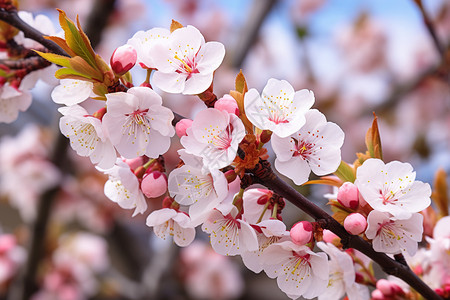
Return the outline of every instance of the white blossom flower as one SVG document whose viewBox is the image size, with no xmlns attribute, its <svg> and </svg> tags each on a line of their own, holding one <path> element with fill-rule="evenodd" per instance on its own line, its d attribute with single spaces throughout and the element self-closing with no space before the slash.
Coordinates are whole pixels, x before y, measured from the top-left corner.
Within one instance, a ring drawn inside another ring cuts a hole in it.
<svg viewBox="0 0 450 300">
<path fill-rule="evenodd" d="M 234 205 L 230 204 L 227 208 L 221 211 L 214 209 L 202 226 L 202 230 L 210 234 L 211 245 L 216 252 L 223 255 L 231 256 L 240 254 L 247 251 L 254 251 L 258 249 L 258 243 L 255 231 L 249 224 L 241 219 L 237 218 L 238 212 L 237 208 Z"/>
<path fill-rule="evenodd" d="M 22 91 L 17 89 L 7 84 L 0 88 L 0 123 L 10 123 L 16 120 L 18 116 L 19 111 L 24 111 L 28 109 L 32 101 L 32 97 L 30 92 L 26 91 Z"/>
<path fill-rule="evenodd" d="M 152 51 L 150 49 L 160 42 L 166 41 L 170 35 L 170 30 L 163 28 L 153 28 L 147 31 L 139 31 L 135 33 L 131 39 L 129 39 L 127 43 L 135 48 L 137 53 L 137 62 L 147 68 L 156 68 L 156 65 L 154 61 L 154 57 L 151 55 Z"/>
<path fill-rule="evenodd" d="M 121 155 L 126 158 L 133 158 L 144 155 L 155 158 L 164 153 L 170 148 L 170 137 L 174 135 L 175 131 L 171 123 L 174 117 L 171 110 L 162 106 L 162 99 L 156 92 L 146 87 L 133 87 L 128 90 L 127 93 L 121 92 L 106 94 L 107 100 L 107 112 L 103 117 L 102 121 L 109 135 L 111 141 Z"/>
<path fill-rule="evenodd" d="M 349 254 L 336 248 L 333 244 L 321 242 L 317 242 L 317 246 L 326 253 L 330 257 L 329 264 L 329 278 L 328 285 L 325 292 L 318 296 L 319 300 L 329 300 L 334 299 L 339 300 L 346 294 L 349 300 L 365 300 L 370 298 L 368 287 L 355 283 L 356 275 L 353 261 Z"/>
<path fill-rule="evenodd" d="M 243 205 L 244 211 L 243 215 L 246 221 L 252 224 L 256 224 L 264 220 L 269 220 L 272 216 L 273 204 L 271 208 L 270 206 L 269 200 L 271 196 L 272 198 L 273 192 L 266 189 L 253 188 L 251 189 L 247 189 L 243 194 Z"/>
<path fill-rule="evenodd" d="M 205 168 L 214 169 L 219 169 L 227 166 L 231 164 L 235 158 L 239 144 L 245 136 L 245 128 L 242 122 L 236 115 L 223 111 L 212 108 L 208 108 L 198 113 L 190 128 L 187 129 L 187 135 L 182 137 L 180 141 L 188 153 L 202 157 Z"/>
<path fill-rule="evenodd" d="M 194 240 L 195 236 L 195 229 L 192 225 L 189 217 L 185 213 L 176 211 L 176 210 L 168 208 L 164 208 L 162 209 L 153 211 L 147 218 L 146 223 L 148 227 L 153 227 L 155 234 L 162 239 L 166 239 L 167 235 L 173 236 L 174 241 L 178 246 L 183 247 L 187 246 Z"/>
<path fill-rule="evenodd" d="M 423 216 L 418 213 L 413 213 L 409 219 L 397 219 L 388 213 L 374 210 L 369 213 L 367 220 L 368 222 L 368 226 L 365 232 L 367 238 L 371 239 L 373 247 L 375 251 L 393 254 L 397 254 L 401 252 L 406 252 L 411 256 L 415 254 L 418 247 L 418 242 L 422 241 L 423 225 Z"/>
<path fill-rule="evenodd" d="M 147 208 L 147 204 L 144 196 L 140 188 L 138 179 L 127 164 L 118 157 L 116 163 L 111 169 L 103 170 L 105 174 L 109 175 L 109 179 L 105 184 L 104 191 L 105 195 L 112 201 L 118 203 L 119 206 L 125 209 L 135 209 L 133 216 L 139 213 L 145 212 Z"/>
<path fill-rule="evenodd" d="M 54 102 L 58 104 L 63 104 L 69 106 L 77 104 L 82 102 L 92 96 L 93 96 L 93 83 L 88 81 L 69 79 L 61 79 L 59 85 L 54 88 L 51 94 L 51 97 Z"/>
<path fill-rule="evenodd" d="M 262 259 L 264 271 L 271 278 L 277 278 L 277 283 L 280 289 L 292 299 L 295 299 L 301 296 L 308 299 L 316 297 L 325 291 L 328 283 L 329 268 L 326 254 L 322 252 L 315 253 L 305 246 L 299 246 L 290 241 L 278 243 L 270 245 L 264 252 Z"/>
<path fill-rule="evenodd" d="M 431 190 L 429 184 L 414 180 L 416 175 L 409 163 L 402 163 L 397 161 L 393 161 L 385 165 L 384 162 L 378 159 L 368 159 L 357 169 L 356 180 L 355 182 L 361 195 L 364 199 L 373 209 L 383 212 L 388 212 L 398 219 L 405 219 L 410 218 L 411 214 L 418 212 L 428 207 L 432 201 L 430 200 Z"/>
<path fill-rule="evenodd" d="M 81 156 L 89 156 L 93 164 L 98 164 L 99 168 L 106 169 L 111 168 L 115 163 L 117 156 L 114 148 L 103 129 L 101 122 L 98 118 L 89 115 L 85 109 L 78 105 L 67 107 L 62 107 L 57 110 L 63 114 L 59 123 L 61 132 L 70 139 L 71 147 Z"/>
<path fill-rule="evenodd" d="M 314 109 L 309 111 L 305 114 L 306 120 L 306 124 L 298 131 L 284 138 L 274 135 L 271 140 L 272 147 L 276 155 L 275 168 L 282 174 L 293 180 L 295 184 L 300 185 L 307 181 L 311 170 L 317 175 L 321 176 L 329 174 L 336 171 L 341 161 L 341 153 L 340 149 L 344 140 L 344 134 L 340 127 L 334 123 L 326 121 L 325 115 Z"/>
<path fill-rule="evenodd" d="M 305 114 L 311 107 L 314 103 L 314 96 L 312 92 L 305 89 L 295 92 L 292 86 L 286 80 L 278 80 L 271 78 L 263 90 L 261 97 L 256 89 L 251 89 L 245 94 L 244 101 L 245 112 L 248 119 L 258 128 L 271 131 L 276 135 L 280 137 L 287 137 L 300 129 L 305 123 Z"/>
<path fill-rule="evenodd" d="M 189 206 L 189 214 L 192 220 L 195 225 L 202 223 L 210 212 L 215 208 L 224 200 L 228 193 L 228 184 L 225 175 L 219 170 L 204 171 L 197 167 L 186 164 L 181 167 L 174 170 L 169 174 L 168 183 L 168 189 L 171 196 L 180 204 Z"/>
<path fill-rule="evenodd" d="M 199 94 L 208 89 L 212 82 L 214 72 L 221 64 L 225 54 L 225 49 L 222 43 L 216 42 L 211 42 L 205 43 L 203 36 L 195 27 L 191 26 L 181 28 L 177 29 L 171 33 L 166 42 L 162 43 L 157 43 L 148 49 L 148 55 L 152 57 L 154 65 L 157 69 L 152 78 L 153 84 L 164 91 L 170 93 Z"/>
<path fill-rule="evenodd" d="M 246 251 L 241 254 L 244 263 L 247 268 L 256 273 L 263 271 L 263 266 L 261 258 L 265 250 L 271 245 L 275 243 L 286 241 L 290 240 L 289 231 L 286 231 L 286 225 L 282 221 L 274 219 L 270 219 L 259 222 L 256 226 L 252 227 L 256 229 L 257 238 L 259 247 L 256 251 Z"/>
</svg>

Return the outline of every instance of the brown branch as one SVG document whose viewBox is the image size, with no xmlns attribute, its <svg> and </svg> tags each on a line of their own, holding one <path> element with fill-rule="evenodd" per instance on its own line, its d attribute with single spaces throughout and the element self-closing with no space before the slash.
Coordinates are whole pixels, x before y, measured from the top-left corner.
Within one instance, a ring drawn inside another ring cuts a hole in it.
<svg viewBox="0 0 450 300">
<path fill-rule="evenodd" d="M 264 168 L 266 172 L 265 177 L 255 176 L 254 179 L 265 186 L 292 203 L 309 215 L 322 225 L 322 227 L 330 230 L 340 237 L 341 241 L 345 248 L 353 248 L 358 250 L 368 256 L 375 262 L 388 274 L 393 275 L 402 279 L 418 292 L 426 299 L 430 299 L 443 300 L 436 293 L 411 271 L 409 267 L 402 264 L 390 258 L 386 254 L 374 251 L 371 245 L 360 237 L 348 233 L 343 226 L 322 209 L 310 201 L 304 196 L 298 192 L 292 187 L 278 177 L 272 170 L 266 161 Z"/>
<path fill-rule="evenodd" d="M 57 45 L 57 44 L 50 40 L 44 38 L 45 35 L 36 29 L 32 27 L 25 22 L 18 16 L 17 11 L 8 10 L 0 9 L 0 20 L 1 20 L 18 29 L 22 31 L 26 37 L 36 41 L 45 47 L 51 52 L 65 56 L 69 55 Z"/>
<path fill-rule="evenodd" d="M 414 2 L 416 3 L 419 8 L 423 18 L 424 23 L 430 35 L 431 36 L 436 48 L 438 51 L 441 57 L 444 58 L 445 54 L 445 50 L 443 46 L 440 42 L 437 35 L 433 22 L 429 17 L 427 13 L 424 8 L 421 0 L 415 0 Z"/>
</svg>

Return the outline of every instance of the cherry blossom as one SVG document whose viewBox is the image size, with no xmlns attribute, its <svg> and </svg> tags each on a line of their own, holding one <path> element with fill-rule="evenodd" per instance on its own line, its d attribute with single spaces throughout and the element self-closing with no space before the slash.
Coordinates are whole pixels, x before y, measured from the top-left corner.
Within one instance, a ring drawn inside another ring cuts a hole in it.
<svg viewBox="0 0 450 300">
<path fill-rule="evenodd" d="M 211 169 L 219 169 L 227 166 L 231 164 L 235 158 L 239 144 L 245 136 L 245 129 L 243 123 L 236 115 L 223 111 L 212 108 L 208 108 L 198 113 L 191 126 L 186 131 L 188 136 L 183 136 L 180 141 L 188 153 L 202 157 L 203 161 L 204 167 Z"/>
<path fill-rule="evenodd" d="M 218 170 L 206 170 L 201 168 L 202 164 L 200 158 L 185 152 L 184 150 L 180 150 L 179 153 L 185 164 L 181 167 L 174 170 L 169 174 L 168 183 L 169 194 L 174 197 L 179 204 L 189 206 L 189 214 L 195 225 L 202 223 L 210 212 L 222 202 L 228 194 L 228 184 L 225 175 Z"/>
<path fill-rule="evenodd" d="M 17 89 L 8 84 L 7 84 L 0 88 L 0 123 L 10 123 L 16 120 L 18 116 L 19 111 L 24 111 L 28 109 L 32 101 L 32 97 L 30 92 Z"/>
<path fill-rule="evenodd" d="M 323 293 L 327 286 L 328 282 L 329 267 L 326 254 L 322 252 L 320 253 L 315 253 L 305 246 L 300 246 L 295 244 L 290 241 L 284 241 L 284 242 L 272 244 L 265 250 L 262 258 L 264 271 L 271 278 L 277 278 L 277 283 L 280 289 L 292 299 L 295 299 L 301 296 L 308 299 L 314 298 Z"/>
<path fill-rule="evenodd" d="M 269 200 L 273 194 L 270 190 L 264 189 L 247 189 L 243 194 L 243 202 L 244 212 L 243 214 L 246 221 L 252 224 L 256 224 L 264 220 L 269 220 L 272 216 L 272 212 L 269 208 L 270 205 Z"/>
<path fill-rule="evenodd" d="M 409 163 L 402 163 L 397 161 L 393 161 L 387 164 L 378 159 L 368 159 L 357 169 L 356 180 L 355 182 L 361 195 L 368 204 L 374 209 L 378 211 L 391 213 L 395 218 L 402 219 L 406 219 L 410 218 L 411 214 L 418 212 L 428 207 L 432 201 L 430 200 L 431 190 L 429 184 L 414 180 L 416 175 Z"/>
<path fill-rule="evenodd" d="M 109 178 L 104 187 L 104 194 L 112 201 L 118 203 L 119 206 L 125 209 L 135 209 L 133 216 L 139 213 L 145 212 L 147 208 L 147 204 L 144 196 L 140 188 L 138 179 L 126 163 L 119 158 L 117 158 L 116 163 L 112 168 L 102 171 L 109 176 Z"/>
<path fill-rule="evenodd" d="M 344 140 L 344 133 L 335 123 L 327 122 L 325 116 L 317 110 L 314 109 L 309 111 L 305 114 L 306 120 L 306 124 L 299 130 L 289 136 L 283 138 L 276 135 L 271 138 L 272 147 L 276 155 L 275 168 L 282 174 L 293 180 L 295 184 L 300 185 L 307 181 L 311 170 L 317 175 L 321 176 L 329 174 L 336 171 L 341 161 L 341 153 L 340 149 Z"/>
<path fill-rule="evenodd" d="M 195 228 L 191 224 L 190 219 L 185 213 L 176 211 L 176 210 L 168 208 L 164 208 L 162 209 L 153 211 L 148 217 L 146 223 L 148 227 L 153 227 L 155 234 L 162 239 L 166 239 L 167 235 L 173 236 L 174 241 L 178 246 L 183 247 L 187 246 L 194 240 L 195 236 Z"/>
<path fill-rule="evenodd" d="M 20 265 L 25 261 L 26 256 L 26 252 L 24 248 L 17 244 L 17 240 L 15 236 L 10 234 L 0 234 L 0 285 L 6 285 L 16 274 L 19 269 Z"/>
<path fill-rule="evenodd" d="M 81 156 L 89 156 L 93 164 L 97 164 L 100 168 L 107 169 L 114 166 L 117 156 L 114 148 L 103 129 L 101 121 L 97 118 L 90 115 L 88 113 L 85 109 L 78 105 L 67 107 L 62 107 L 57 110 L 63 114 L 60 120 L 59 126 L 62 133 L 70 139 L 71 147 Z"/>
<path fill-rule="evenodd" d="M 59 85 L 54 88 L 51 94 L 51 97 L 54 102 L 58 104 L 63 104 L 69 106 L 77 104 L 82 102 L 89 98 L 89 97 L 94 96 L 93 91 L 93 83 L 88 81 L 69 79 L 61 79 Z"/>
<path fill-rule="evenodd" d="M 157 70 L 153 76 L 152 80 L 154 85 L 166 92 L 173 93 L 181 93 L 189 95 L 194 94 L 200 94 L 210 87 L 213 79 L 213 73 L 221 64 L 225 54 L 225 49 L 222 43 L 216 42 L 205 42 L 201 33 L 194 26 L 189 26 L 177 29 L 171 33 L 166 42 L 162 43 L 157 43 L 148 49 L 148 55 L 153 58 L 153 62 Z"/>
<path fill-rule="evenodd" d="M 299 130 L 305 123 L 305 114 L 311 107 L 314 103 L 314 96 L 312 92 L 305 89 L 295 92 L 292 86 L 286 80 L 278 80 L 271 78 L 263 90 L 261 97 L 256 89 L 251 89 L 245 94 L 244 101 L 245 112 L 248 119 L 257 127 L 261 129 L 270 130 L 277 136 L 285 138 Z"/>
<path fill-rule="evenodd" d="M 157 93 L 150 89 L 145 87 L 133 87 L 128 90 L 127 93 L 121 92 L 106 94 L 107 99 L 106 103 L 107 107 L 107 112 L 103 117 L 102 121 L 109 135 L 111 141 L 119 153 L 126 158 L 134 158 L 138 156 L 145 155 L 155 158 L 164 153 L 170 148 L 170 137 L 174 135 L 175 131 L 171 123 L 174 117 L 171 110 L 162 106 L 162 99 Z"/>
<path fill-rule="evenodd" d="M 356 276 L 352 258 L 344 251 L 340 250 L 330 243 L 318 242 L 317 246 L 326 253 L 327 253 L 330 258 L 329 263 L 329 278 L 328 285 L 324 293 L 318 296 L 319 300 L 340 299 L 346 294 L 349 300 L 362 300 L 369 299 L 369 292 L 368 287 L 355 283 Z"/>
<path fill-rule="evenodd" d="M 134 47 L 137 53 L 137 61 L 142 66 L 146 68 L 156 68 L 156 64 L 152 55 L 151 49 L 158 43 L 168 39 L 170 32 L 168 29 L 162 28 L 153 28 L 147 31 L 139 31 L 134 34 L 132 38 L 126 43 Z"/>
<path fill-rule="evenodd" d="M 214 209 L 202 226 L 202 230 L 210 234 L 211 245 L 216 252 L 223 255 L 231 256 L 240 254 L 247 251 L 254 251 L 258 249 L 258 243 L 255 231 L 249 224 L 241 219 L 237 218 L 238 212 L 237 208 L 230 204 L 229 206 L 221 211 Z"/>
<path fill-rule="evenodd" d="M 375 251 L 393 254 L 397 254 L 401 252 L 406 252 L 411 255 L 415 254 L 418 247 L 417 243 L 422 240 L 423 226 L 423 216 L 418 213 L 413 213 L 409 219 L 397 219 L 388 213 L 374 210 L 369 213 L 367 220 L 368 226 L 365 232 L 367 238 L 372 239 L 372 244 Z"/>
<path fill-rule="evenodd" d="M 263 268 L 263 264 L 261 258 L 265 250 L 271 245 L 275 243 L 286 241 L 290 240 L 289 231 L 286 231 L 286 225 L 282 221 L 274 219 L 269 219 L 260 222 L 252 227 L 256 229 L 256 233 L 258 242 L 258 249 L 254 251 L 246 251 L 241 254 L 244 263 L 247 268 L 256 273 L 262 272 Z"/>
</svg>

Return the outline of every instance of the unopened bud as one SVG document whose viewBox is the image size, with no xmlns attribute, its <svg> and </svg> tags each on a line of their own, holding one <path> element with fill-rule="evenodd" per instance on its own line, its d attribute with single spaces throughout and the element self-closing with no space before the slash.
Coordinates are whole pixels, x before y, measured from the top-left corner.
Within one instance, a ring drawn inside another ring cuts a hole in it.
<svg viewBox="0 0 450 300">
<path fill-rule="evenodd" d="M 332 231 L 325 229 L 323 231 L 323 241 L 329 243 L 336 244 L 340 242 L 340 238 L 335 234 Z"/>
<path fill-rule="evenodd" d="M 372 291 L 371 295 L 371 299 L 374 300 L 386 300 L 386 299 L 383 294 L 380 290 L 376 289 L 377 290 Z"/>
<path fill-rule="evenodd" d="M 345 182 L 338 190 L 337 199 L 338 202 L 345 207 L 353 209 L 353 210 L 357 208 L 359 204 L 359 193 L 357 187 L 353 183 L 349 182 Z"/>
<path fill-rule="evenodd" d="M 224 110 L 228 112 L 228 113 L 232 113 L 238 116 L 239 116 L 239 109 L 236 100 L 231 96 L 227 94 L 222 97 L 215 102 L 214 107 L 215 108 L 219 110 Z"/>
<path fill-rule="evenodd" d="M 175 127 L 177 136 L 181 138 L 182 136 L 186 136 L 186 130 L 192 125 L 193 121 L 189 119 L 183 119 L 178 122 L 177 123 Z"/>
<path fill-rule="evenodd" d="M 1 236 L 0 237 L 0 254 L 3 254 L 15 247 L 17 242 L 15 236 L 11 234 L 5 234 Z"/>
<path fill-rule="evenodd" d="M 160 196 L 164 194 L 167 190 L 167 178 L 165 174 L 158 171 L 154 171 L 144 176 L 141 185 L 141 189 L 144 194 L 149 198 L 155 198 Z"/>
<path fill-rule="evenodd" d="M 124 162 L 131 168 L 129 169 L 135 170 L 139 167 L 143 165 L 144 163 L 144 158 L 141 156 L 131 159 L 125 159 Z"/>
<path fill-rule="evenodd" d="M 367 226 L 367 222 L 366 218 L 362 215 L 358 213 L 352 213 L 345 218 L 344 223 L 344 227 L 349 233 L 354 235 L 358 235 L 365 231 L 365 230 Z"/>
<path fill-rule="evenodd" d="M 394 294 L 394 291 L 391 282 L 385 279 L 379 279 L 376 284 L 376 288 L 384 295 L 386 296 L 390 296 Z"/>
<path fill-rule="evenodd" d="M 115 74 L 121 76 L 128 72 L 135 64 L 137 59 L 137 53 L 133 46 L 129 45 L 124 45 L 117 48 L 113 53 L 110 60 L 111 67 Z"/>
<path fill-rule="evenodd" d="M 260 141 L 264 144 L 269 142 L 271 138 L 272 132 L 273 131 L 267 130 L 263 130 L 260 136 Z"/>
<path fill-rule="evenodd" d="M 298 245 L 305 245 L 310 242 L 313 235 L 313 227 L 311 223 L 307 221 L 302 221 L 293 225 L 293 226 L 290 231 L 290 235 L 292 242 L 293 242 Z"/>
</svg>

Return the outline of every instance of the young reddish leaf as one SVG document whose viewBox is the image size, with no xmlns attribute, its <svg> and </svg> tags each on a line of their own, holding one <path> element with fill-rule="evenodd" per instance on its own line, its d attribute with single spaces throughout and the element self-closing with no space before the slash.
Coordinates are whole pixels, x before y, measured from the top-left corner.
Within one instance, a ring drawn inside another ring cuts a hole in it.
<svg viewBox="0 0 450 300">
<path fill-rule="evenodd" d="M 241 69 L 237 76 L 235 81 L 235 85 L 236 91 L 241 92 L 239 93 L 245 94 L 248 90 L 247 84 L 244 76 L 242 72 L 242 70 Z"/>
<path fill-rule="evenodd" d="M 93 92 L 97 95 L 101 97 L 97 99 L 106 99 L 105 95 L 108 93 L 108 88 L 102 83 L 94 83 Z"/>
<path fill-rule="evenodd" d="M 245 114 L 244 105 L 244 95 L 237 91 L 233 91 L 232 89 L 229 94 L 235 99 L 238 105 L 240 115 L 239 116 L 239 117 L 242 121 L 246 129 L 246 130 L 249 134 L 253 134 L 254 133 L 252 124 L 248 119 Z"/>
<path fill-rule="evenodd" d="M 42 57 L 50 62 L 64 67 L 71 68 L 70 61 L 71 58 L 64 56 L 56 54 L 50 53 L 46 53 L 35 50 L 34 50 L 36 53 Z"/>
<path fill-rule="evenodd" d="M 334 174 L 335 175 L 343 181 L 346 182 L 354 182 L 356 178 L 355 171 L 352 167 L 345 162 L 343 161 L 342 160 L 338 168 Z"/>
<path fill-rule="evenodd" d="M 374 119 L 372 125 L 367 132 L 365 139 L 365 142 L 371 158 L 378 158 L 382 160 L 382 151 L 381 140 L 378 128 L 377 119 L 377 117 L 374 112 Z"/>
<path fill-rule="evenodd" d="M 318 184 L 322 184 L 326 185 L 339 187 L 343 184 L 342 180 L 333 176 L 324 176 L 317 180 L 312 180 L 308 181 L 302 185 Z"/>
<path fill-rule="evenodd" d="M 173 19 L 170 27 L 170 31 L 171 33 L 177 29 L 182 28 L 183 26 L 182 24 L 174 20 Z"/>
<path fill-rule="evenodd" d="M 84 32 L 82 29 L 81 25 L 79 21 L 79 17 L 77 14 L 77 25 L 79 33 L 84 42 L 85 46 L 86 44 L 87 49 L 90 53 L 91 57 L 95 57 L 96 54 L 95 53 L 91 45 L 90 41 L 88 37 Z"/>
<path fill-rule="evenodd" d="M 439 210 L 441 216 L 449 216 L 449 211 L 448 207 L 449 203 L 448 191 L 447 176 L 446 172 L 441 168 L 436 172 L 434 180 L 432 196 L 431 197 Z"/>
<path fill-rule="evenodd" d="M 44 36 L 44 38 L 50 40 L 54 42 L 59 46 L 72 57 L 76 56 L 76 54 L 67 44 L 65 40 L 59 37 L 55 36 Z"/>
<path fill-rule="evenodd" d="M 70 59 L 70 65 L 73 70 L 84 75 L 84 76 L 95 79 L 99 81 L 102 81 L 103 77 L 98 70 L 95 69 L 90 66 L 84 59 L 79 56 L 77 56 Z"/>
</svg>

